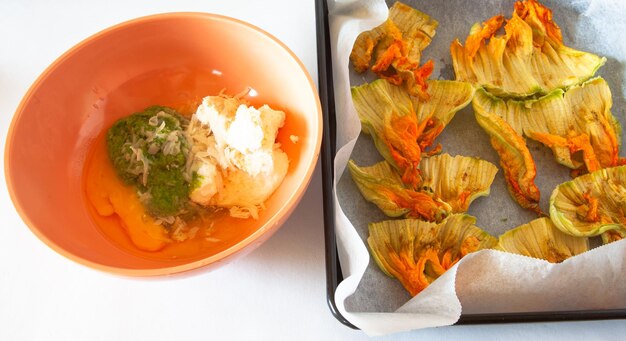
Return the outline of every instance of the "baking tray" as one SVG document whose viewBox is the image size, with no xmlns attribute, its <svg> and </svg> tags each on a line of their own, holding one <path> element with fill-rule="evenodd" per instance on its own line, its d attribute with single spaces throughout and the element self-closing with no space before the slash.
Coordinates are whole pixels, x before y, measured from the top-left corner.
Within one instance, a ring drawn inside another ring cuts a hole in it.
<svg viewBox="0 0 626 341">
<path fill-rule="evenodd" d="M 327 0 L 315 0 L 316 21 L 318 76 L 318 89 L 324 118 L 323 127 L 323 137 L 321 149 L 322 163 L 323 201 L 325 241 L 325 254 L 327 297 L 327 301 L 330 311 L 337 320 L 347 326 L 354 329 L 359 329 L 348 321 L 338 310 L 334 299 L 337 286 L 343 279 L 337 251 L 334 221 L 333 192 L 333 174 L 336 145 L 335 141 L 336 135 L 335 119 L 336 115 L 334 98 L 333 73 L 329 32 L 328 5 Z M 519 323 L 559 321 L 570 321 L 616 319 L 626 319 L 626 309 L 609 309 L 603 310 L 546 311 L 536 312 L 462 314 L 455 325 L 468 324 Z"/>
</svg>

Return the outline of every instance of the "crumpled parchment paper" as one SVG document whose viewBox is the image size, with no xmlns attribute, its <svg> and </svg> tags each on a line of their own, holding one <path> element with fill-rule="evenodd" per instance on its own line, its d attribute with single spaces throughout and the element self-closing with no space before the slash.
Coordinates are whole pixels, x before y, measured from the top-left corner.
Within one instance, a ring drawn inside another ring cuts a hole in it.
<svg viewBox="0 0 626 341">
<path fill-rule="evenodd" d="M 370 258 L 366 245 L 367 223 L 387 219 L 374 205 L 363 199 L 345 168 L 348 158 L 355 159 L 359 165 L 368 165 L 381 160 L 369 137 L 360 135 L 360 124 L 350 98 L 350 86 L 365 83 L 373 78 L 354 73 L 349 64 L 349 55 L 356 35 L 385 21 L 390 4 L 380 0 L 329 0 L 329 11 L 337 118 L 337 152 L 335 160 L 335 196 L 337 245 L 344 278 L 337 288 L 335 298 L 339 310 L 349 321 L 371 336 L 456 323 L 461 313 L 488 313 L 554 311 L 585 309 L 626 309 L 626 240 L 597 248 L 557 264 L 522 256 L 487 250 L 468 255 L 416 297 L 411 298 L 397 281 L 384 275 Z M 544 4 L 553 10 L 555 22 L 561 27 L 565 44 L 576 49 L 592 52 L 607 58 L 607 62 L 597 73 L 608 81 L 613 95 L 613 113 L 624 125 L 626 104 L 626 77 L 623 72 L 626 62 L 626 21 L 621 17 L 626 11 L 626 2 L 583 0 L 543 0 Z M 514 0 L 484 0 L 480 2 L 461 0 L 408 0 L 404 2 L 440 21 L 432 44 L 424 52 L 422 63 L 431 58 L 435 63 L 435 70 L 430 78 L 455 79 L 448 45 L 457 37 L 463 42 L 472 24 L 501 13 L 510 18 Z M 477 217 L 477 225 L 495 236 L 535 218 L 535 214 L 521 208 L 509 197 L 501 168 L 492 186 L 490 196 L 476 199 L 468 213 Z M 443 145 L 443 151 L 455 155 L 478 156 L 499 166 L 498 157 L 489 144 L 488 137 L 474 121 L 471 105 L 459 112 L 437 140 Z M 569 170 L 557 164 L 549 149 L 529 140 L 528 145 L 537 164 L 537 184 L 542 194 L 541 207 L 546 212 L 550 194 L 556 185 L 570 179 Z"/>
</svg>

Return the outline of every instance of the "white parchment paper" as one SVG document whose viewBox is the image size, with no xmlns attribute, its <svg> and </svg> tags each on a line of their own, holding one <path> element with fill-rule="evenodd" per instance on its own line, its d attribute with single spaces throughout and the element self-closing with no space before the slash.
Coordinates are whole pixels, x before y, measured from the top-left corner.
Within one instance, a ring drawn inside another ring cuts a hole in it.
<svg viewBox="0 0 626 341">
<path fill-rule="evenodd" d="M 344 278 L 337 288 L 335 299 L 339 310 L 349 321 L 371 335 L 454 324 L 462 313 L 528 312 L 626 308 L 626 241 L 614 242 L 557 264 L 522 256 L 487 250 L 468 255 L 416 297 L 411 298 L 397 281 L 385 276 L 371 260 L 365 243 L 368 223 L 388 219 L 373 205 L 363 199 L 345 169 L 348 158 L 355 159 L 359 165 L 369 165 L 381 160 L 369 137 L 360 135 L 360 124 L 350 98 L 350 87 L 372 79 L 354 73 L 349 65 L 349 54 L 357 34 L 380 24 L 387 18 L 388 4 L 381 0 L 330 0 L 329 11 L 337 118 L 337 152 L 335 160 L 335 196 L 337 245 Z M 607 80 L 613 95 L 613 113 L 624 125 L 626 104 L 626 78 L 624 74 L 626 63 L 626 20 L 620 17 L 626 12 L 626 2 L 615 0 L 543 0 L 544 4 L 552 9 L 556 23 L 561 27 L 565 45 L 604 56 L 608 61 L 597 74 Z M 514 0 L 408 0 L 404 2 L 440 21 L 437 33 L 431 45 L 424 51 L 423 62 L 430 58 L 436 63 L 432 78 L 455 79 L 448 47 L 455 37 L 463 42 L 472 24 L 501 13 L 510 18 Z M 477 217 L 477 225 L 495 236 L 537 217 L 534 213 L 522 209 L 509 197 L 501 169 L 491 188 L 491 196 L 478 199 L 472 205 L 468 213 Z M 471 105 L 458 113 L 436 142 L 443 144 L 443 151 L 455 155 L 478 156 L 499 166 L 498 157 L 489 144 L 488 137 L 474 121 Z M 529 147 L 537 165 L 537 184 L 542 194 L 541 207 L 546 212 L 550 194 L 557 184 L 569 180 L 569 170 L 557 164 L 549 149 L 529 141 Z"/>
</svg>

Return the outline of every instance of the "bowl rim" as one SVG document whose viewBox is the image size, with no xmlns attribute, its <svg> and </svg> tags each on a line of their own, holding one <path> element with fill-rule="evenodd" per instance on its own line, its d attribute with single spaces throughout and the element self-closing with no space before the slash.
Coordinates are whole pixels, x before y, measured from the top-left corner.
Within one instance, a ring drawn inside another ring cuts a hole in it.
<svg viewBox="0 0 626 341">
<path fill-rule="evenodd" d="M 267 239 L 286 221 L 302 198 L 310 182 L 318 160 L 321 147 L 323 122 L 321 105 L 317 88 L 310 74 L 298 56 L 280 40 L 268 32 L 246 21 L 219 14 L 204 12 L 166 12 L 138 17 L 110 26 L 91 35 L 77 43 L 54 60 L 36 79 L 31 85 L 21 100 L 11 120 L 5 141 L 4 156 L 4 164 L 5 180 L 11 200 L 18 214 L 27 227 L 45 244 L 59 254 L 75 262 L 93 269 L 112 274 L 133 277 L 153 277 L 195 272 L 219 263 L 225 263 L 240 255 L 250 252 L 263 242 L 253 243 L 263 236 Z M 15 127 L 20 120 L 26 105 L 33 95 L 52 72 L 56 70 L 63 61 L 72 56 L 80 50 L 102 37 L 131 25 L 143 24 L 173 18 L 187 18 L 217 20 L 241 26 L 267 37 L 280 48 L 289 54 L 304 74 L 315 97 L 317 117 L 317 126 L 312 133 L 315 139 L 313 145 L 314 149 L 313 154 L 307 165 L 303 180 L 291 194 L 283 206 L 258 229 L 248 236 L 226 249 L 216 254 L 184 264 L 148 269 L 136 269 L 119 267 L 101 264 L 71 253 L 50 239 L 33 224 L 25 210 L 17 199 L 16 191 L 11 180 L 13 176 L 9 162 L 12 153 Z"/>
</svg>

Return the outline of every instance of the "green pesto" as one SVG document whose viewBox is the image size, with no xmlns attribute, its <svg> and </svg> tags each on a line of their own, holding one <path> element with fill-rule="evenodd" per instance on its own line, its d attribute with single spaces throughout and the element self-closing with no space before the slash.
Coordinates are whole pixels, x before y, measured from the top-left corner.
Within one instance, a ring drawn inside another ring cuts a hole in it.
<svg viewBox="0 0 626 341">
<path fill-rule="evenodd" d="M 204 177 L 199 175 L 198 174 L 195 170 L 192 174 L 191 189 L 192 190 L 193 190 L 200 187 L 202 183 L 202 181 Z"/>
<path fill-rule="evenodd" d="M 168 217 L 185 213 L 189 210 L 188 196 L 192 185 L 185 177 L 185 168 L 189 152 L 189 144 L 184 135 L 184 129 L 188 123 L 186 119 L 171 108 L 159 106 L 152 106 L 142 111 L 118 120 L 108 131 L 106 136 L 108 152 L 110 158 L 118 175 L 124 183 L 136 186 L 148 213 L 155 217 Z M 163 148 L 167 142 L 167 138 L 173 131 L 176 136 L 176 140 L 179 145 L 179 152 L 167 155 L 163 152 Z M 145 185 L 143 177 L 144 161 L 149 165 Z M 132 150 L 133 145 L 136 149 L 141 149 L 142 157 L 137 157 L 137 153 Z M 150 148 L 159 150 L 150 154 Z M 149 122 L 153 117 L 152 126 Z"/>
</svg>

